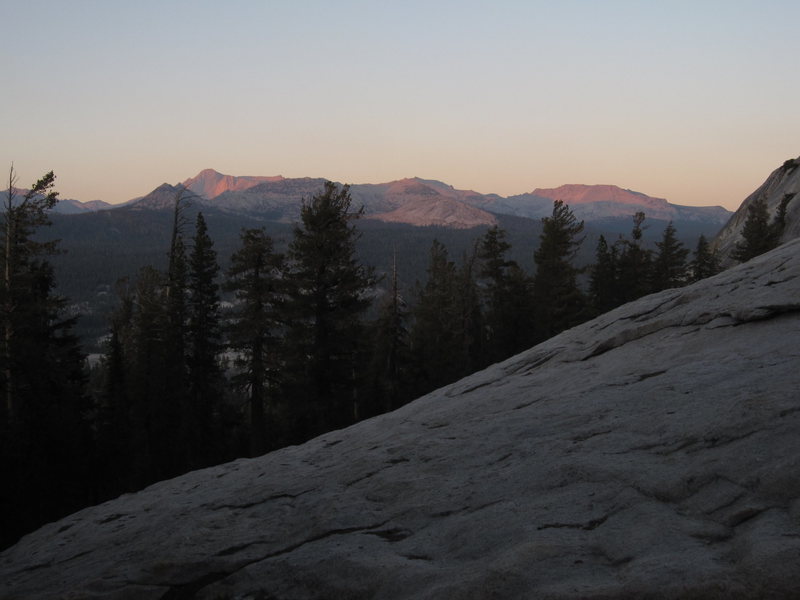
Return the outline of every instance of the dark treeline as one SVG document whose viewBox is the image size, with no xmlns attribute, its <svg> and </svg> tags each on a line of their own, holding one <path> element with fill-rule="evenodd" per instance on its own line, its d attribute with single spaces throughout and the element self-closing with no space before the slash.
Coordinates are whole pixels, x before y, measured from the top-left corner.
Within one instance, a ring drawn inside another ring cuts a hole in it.
<svg viewBox="0 0 800 600">
<path fill-rule="evenodd" d="M 635 215 L 630 236 L 598 241 L 595 262 L 584 272 L 573 264 L 584 230 L 567 205 L 555 201 L 551 217 L 544 218 L 532 274 L 515 263 L 505 230 L 493 226 L 456 260 L 438 240 L 430 247 L 426 281 L 404 287 L 393 264 L 383 279 L 356 258 L 358 210 L 352 209 L 349 188 L 329 184 L 304 204 L 289 241 L 279 249 L 264 229 L 242 229 L 238 246 L 223 271 L 202 213 L 189 223 L 185 191 L 175 197 L 171 228 L 165 236 L 166 269 L 144 267 L 135 277 L 119 281 L 104 356 L 89 369 L 73 332 L 74 320 L 61 317 L 66 300 L 55 293 L 55 277 L 47 257 L 56 251 L 55 243 L 34 241 L 56 199 L 51 172 L 24 194 L 15 195 L 12 170 L 2 232 L 0 384 L 3 399 L 0 414 L 0 548 L 13 543 L 23 533 L 77 509 L 179 474 L 242 456 L 254 456 L 396 408 L 425 393 L 514 354 L 616 306 L 649 293 L 686 284 L 719 271 L 719 262 L 702 236 L 691 260 L 670 223 L 653 250 L 642 246 L 643 213 Z"/>
</svg>

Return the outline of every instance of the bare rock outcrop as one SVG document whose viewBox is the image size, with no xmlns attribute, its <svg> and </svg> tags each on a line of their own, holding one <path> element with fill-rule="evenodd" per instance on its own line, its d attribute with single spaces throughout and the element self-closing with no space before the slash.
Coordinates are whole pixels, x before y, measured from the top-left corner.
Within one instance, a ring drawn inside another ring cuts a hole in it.
<svg viewBox="0 0 800 600">
<path fill-rule="evenodd" d="M 784 242 L 800 237 L 800 197 L 796 197 L 800 189 L 800 157 L 783 162 L 782 166 L 771 173 L 764 183 L 749 196 L 745 200 L 713 240 L 713 246 L 717 251 L 724 264 L 729 265 L 735 263 L 730 256 L 737 244 L 743 240 L 742 231 L 748 215 L 748 208 L 756 202 L 763 200 L 766 204 L 770 217 L 774 218 L 782 202 L 786 202 L 786 225 L 779 241 Z"/>
<path fill-rule="evenodd" d="M 34 532 L 0 555 L 0 598 L 255 598 L 279 600 L 354 598 L 416 599 L 551 598 L 800 598 L 800 277 L 800 239 L 716 276 L 685 288 L 663 291 L 622 307 L 391 413 L 280 451 L 195 472 L 82 511 Z"/>
</svg>

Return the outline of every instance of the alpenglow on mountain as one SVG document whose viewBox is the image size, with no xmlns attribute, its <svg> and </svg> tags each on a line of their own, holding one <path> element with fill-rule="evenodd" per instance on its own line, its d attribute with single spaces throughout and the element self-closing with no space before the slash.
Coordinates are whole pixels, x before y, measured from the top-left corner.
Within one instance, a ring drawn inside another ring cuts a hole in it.
<svg viewBox="0 0 800 600">
<path fill-rule="evenodd" d="M 570 205 L 577 217 L 587 221 L 627 218 L 642 210 L 651 219 L 667 221 L 703 223 L 722 227 L 732 213 L 720 206 L 698 207 L 676 205 L 661 199 L 611 185 L 566 185 L 552 189 L 537 188 L 531 193 L 507 197 L 457 189 L 443 182 L 418 178 L 409 178 L 381 184 L 354 184 L 350 186 L 354 209 L 363 205 L 366 218 L 387 222 L 404 223 L 419 226 L 440 226 L 463 229 L 497 224 L 497 215 L 512 215 L 538 219 L 552 213 L 553 200 L 561 200 Z M 206 169 L 179 184 L 197 196 L 196 201 L 228 212 L 245 214 L 282 222 L 297 221 L 302 201 L 319 192 L 326 180 L 321 178 L 285 178 L 281 176 L 233 176 Z M 136 202 L 142 207 L 155 207 L 164 202 L 164 196 L 179 190 L 178 186 L 162 186 L 153 191 L 159 200 L 147 196 Z"/>
<path fill-rule="evenodd" d="M 506 197 L 457 189 L 443 182 L 418 178 L 408 178 L 380 184 L 354 184 L 350 186 L 354 209 L 364 206 L 366 218 L 385 222 L 464 229 L 497 224 L 497 215 L 508 215 L 538 219 L 550 215 L 554 200 L 562 200 L 571 207 L 578 218 L 588 222 L 612 219 L 628 219 L 637 212 L 644 212 L 648 219 L 705 225 L 712 229 L 725 223 L 733 213 L 719 206 L 694 207 L 673 204 L 664 199 L 610 185 L 585 185 L 571 184 L 549 189 L 537 188 L 529 193 Z M 223 174 L 211 169 L 204 169 L 195 176 L 175 185 L 164 183 L 145 195 L 128 201 L 123 205 L 141 209 L 162 209 L 170 206 L 179 190 L 184 187 L 200 205 L 210 205 L 227 212 L 273 221 L 289 223 L 297 221 L 302 202 L 320 191 L 326 180 L 322 178 L 286 178 L 282 176 L 236 176 Z M 116 208 L 102 201 L 82 202 L 68 199 L 56 205 L 56 212 L 71 214 Z"/>
</svg>

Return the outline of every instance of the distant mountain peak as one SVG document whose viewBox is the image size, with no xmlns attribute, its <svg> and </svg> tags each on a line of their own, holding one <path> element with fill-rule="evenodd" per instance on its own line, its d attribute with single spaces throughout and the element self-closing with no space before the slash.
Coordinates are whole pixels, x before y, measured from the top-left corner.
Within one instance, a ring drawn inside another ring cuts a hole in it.
<svg viewBox="0 0 800 600">
<path fill-rule="evenodd" d="M 186 187 L 181 184 L 172 185 L 167 183 L 163 183 L 146 195 L 126 205 L 136 210 L 149 209 L 159 210 L 173 207 L 175 202 L 176 195 Z"/>
<path fill-rule="evenodd" d="M 536 188 L 531 195 L 558 200 L 562 200 L 567 204 L 572 205 L 599 202 L 612 202 L 620 204 L 649 205 L 662 207 L 668 204 L 667 200 L 653 197 L 628 189 L 624 189 L 616 185 L 604 184 L 589 185 L 585 184 L 567 184 L 554 188 Z"/>
<path fill-rule="evenodd" d="M 173 193 L 177 192 L 179 188 L 167 183 L 163 183 L 154 189 L 152 193 L 162 193 L 166 192 Z"/>
<path fill-rule="evenodd" d="M 216 177 L 218 176 L 223 177 L 226 176 L 212 168 L 207 168 L 200 171 L 194 178 Z"/>
<path fill-rule="evenodd" d="M 465 229 L 496 224 L 497 220 L 495 216 L 470 202 L 475 193 L 459 191 L 441 182 L 412 177 L 394 181 L 381 186 L 385 191 L 381 202 L 373 204 L 373 211 L 367 210 L 366 218 L 387 222 L 405 223 L 420 226 L 439 226 L 457 229 Z"/>
<path fill-rule="evenodd" d="M 652 197 L 642 193 L 614 185 L 604 184 L 595 185 L 579 184 L 568 184 L 553 188 L 538 188 L 528 194 L 497 199 L 486 208 L 496 213 L 505 213 L 534 218 L 547 216 L 551 213 L 553 201 L 560 200 L 571 207 L 578 218 L 590 221 L 600 219 L 611 218 L 632 217 L 635 212 L 644 212 L 647 218 L 668 221 L 701 221 L 724 224 L 730 215 L 730 211 L 718 206 L 695 207 L 672 204 L 662 198 Z"/>
<path fill-rule="evenodd" d="M 415 194 L 420 195 L 431 196 L 440 195 L 436 189 L 419 178 L 407 178 L 389 183 L 389 193 Z"/>
<path fill-rule="evenodd" d="M 212 199 L 228 191 L 242 191 L 265 182 L 283 181 L 285 177 L 281 176 L 234 176 L 221 173 L 211 168 L 205 168 L 195 176 L 184 181 L 183 185 L 192 192 L 207 199 Z"/>
</svg>

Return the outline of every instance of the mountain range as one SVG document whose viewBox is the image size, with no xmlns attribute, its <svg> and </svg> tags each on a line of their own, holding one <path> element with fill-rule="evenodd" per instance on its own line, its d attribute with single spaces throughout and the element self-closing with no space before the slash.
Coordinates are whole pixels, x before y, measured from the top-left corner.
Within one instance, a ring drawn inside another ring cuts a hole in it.
<svg viewBox="0 0 800 600">
<path fill-rule="evenodd" d="M 659 239 L 667 221 L 672 221 L 684 246 L 693 249 L 700 234 L 713 238 L 732 214 L 722 207 L 685 207 L 615 186 L 566 185 L 553 189 L 535 189 L 531 193 L 510 197 L 457 189 L 441 181 L 411 178 L 381 184 L 354 184 L 350 188 L 354 209 L 364 206 L 364 213 L 358 224 L 360 236 L 357 248 L 359 259 L 383 274 L 395 263 L 399 277 L 409 294 L 416 281 L 425 281 L 429 249 L 434 238 L 446 246 L 454 262 L 469 253 L 487 227 L 496 224 L 507 233 L 507 240 L 512 246 L 508 256 L 528 272 L 534 272 L 533 257 L 541 231 L 541 217 L 551 214 L 554 199 L 565 200 L 585 223 L 584 240 L 574 261 L 582 267 L 592 262 L 599 235 L 611 240 L 630 232 L 633 214 L 643 210 L 648 217 L 643 241 L 651 246 Z M 191 199 L 185 222 L 192 223 L 197 210 L 204 213 L 223 271 L 240 243 L 239 235 L 243 228 L 265 228 L 281 252 L 287 247 L 293 224 L 299 220 L 302 204 L 323 189 L 324 178 L 287 178 L 280 176 L 231 176 L 207 169 L 177 184 L 164 183 L 145 195 L 116 206 L 94 201 L 63 200 L 57 204 L 51 227 L 42 235 L 61 240 L 62 253 L 52 259 L 58 274 L 59 291 L 71 300 L 73 313 L 81 315 L 80 334 L 84 340 L 97 340 L 107 332 L 107 314 L 115 303 L 114 285 L 119 279 L 133 278 L 143 265 L 163 268 L 176 195 L 182 193 Z M 191 236 L 190 225 L 184 233 Z"/>
<path fill-rule="evenodd" d="M 364 218 L 390 223 L 402 223 L 417 226 L 438 226 L 461 229 L 497 224 L 498 214 L 538 219 L 551 213 L 553 200 L 564 200 L 580 220 L 593 221 L 622 218 L 628 220 L 635 213 L 641 211 L 654 220 L 695 223 L 718 228 L 727 222 L 732 213 L 721 206 L 692 207 L 673 204 L 664 199 L 610 185 L 565 185 L 551 189 L 537 188 L 529 193 L 508 197 L 457 189 L 443 182 L 418 178 L 409 178 L 381 184 L 353 184 L 350 188 L 354 208 L 364 207 Z M 171 206 L 177 193 L 182 189 L 192 193 L 194 203 L 228 212 L 278 222 L 291 223 L 299 219 L 301 203 L 320 191 L 325 181 L 321 178 L 287 178 L 280 176 L 235 176 L 223 174 L 211 169 L 205 169 L 195 176 L 175 185 L 163 184 L 144 196 L 130 201 L 124 205 L 136 209 L 162 209 Z M 71 200 L 59 204 L 61 212 L 75 212 L 113 208 L 105 203 L 82 203 Z"/>
</svg>

